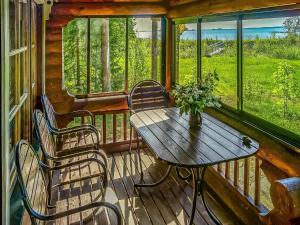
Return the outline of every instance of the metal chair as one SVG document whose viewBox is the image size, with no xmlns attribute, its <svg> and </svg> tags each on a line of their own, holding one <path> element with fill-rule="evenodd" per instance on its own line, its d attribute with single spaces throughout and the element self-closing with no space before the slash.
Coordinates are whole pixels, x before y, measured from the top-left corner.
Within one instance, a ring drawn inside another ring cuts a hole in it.
<svg viewBox="0 0 300 225">
<path fill-rule="evenodd" d="M 41 99 L 43 107 L 43 110 L 48 123 L 50 129 L 52 133 L 55 133 L 56 140 L 57 144 L 61 146 L 61 151 L 65 150 L 69 151 L 73 150 L 69 148 L 65 149 L 64 150 L 64 146 L 67 146 L 69 142 L 70 136 L 70 134 L 72 134 L 74 140 L 83 138 L 81 137 L 82 133 L 80 132 L 74 132 L 74 130 L 81 130 L 89 128 L 87 127 L 92 127 L 89 129 L 98 130 L 95 126 L 95 120 L 94 116 L 90 111 L 86 110 L 80 110 L 65 114 L 60 114 L 55 111 L 53 106 L 46 95 L 42 95 Z M 78 116 L 82 116 L 87 114 L 90 118 L 92 123 L 90 124 L 83 124 L 79 125 L 69 128 L 60 128 L 58 127 L 56 118 L 59 117 L 71 116 L 74 117 Z M 88 146 L 92 149 L 96 147 L 92 143 L 93 138 L 95 139 L 98 137 L 88 137 L 90 138 L 85 138 L 85 150 Z M 81 150 L 77 148 L 75 151 L 79 151 Z M 91 135 L 93 134 L 92 132 Z"/>
<path fill-rule="evenodd" d="M 152 80 L 145 80 L 138 82 L 132 89 L 129 94 L 128 99 L 128 105 L 130 109 L 132 114 L 136 113 L 140 111 L 162 108 L 168 107 L 169 100 L 169 96 L 165 88 L 160 84 L 156 81 Z M 138 153 L 140 164 L 141 176 L 143 176 L 142 163 L 141 159 L 140 152 L 139 138 L 137 133 L 136 132 L 137 140 L 137 145 Z M 130 129 L 130 152 L 132 148 L 132 126 Z"/>
<path fill-rule="evenodd" d="M 35 110 L 33 116 L 34 126 L 36 135 L 38 139 L 41 150 L 43 154 L 42 157 L 43 160 L 47 166 L 67 165 L 77 161 L 89 159 L 94 160 L 94 159 L 99 160 L 103 163 L 105 170 L 106 174 L 107 162 L 107 157 L 104 151 L 99 148 L 93 149 L 87 149 L 81 148 L 82 151 L 77 152 L 71 151 L 67 154 L 61 155 L 57 155 L 57 145 L 55 141 L 55 134 L 51 131 L 43 114 L 40 110 Z M 83 132 L 82 136 L 85 136 L 85 131 L 90 132 L 89 129 L 97 135 L 97 130 L 94 130 L 90 127 L 85 128 L 83 127 L 74 129 L 74 132 Z M 51 193 L 52 183 L 51 178 L 48 183 L 48 192 Z M 48 170 L 48 176 L 50 177 L 54 176 L 52 170 Z M 51 198 L 49 198 L 48 204 L 50 205 Z M 87 166 L 88 165 L 82 165 Z"/>
<path fill-rule="evenodd" d="M 50 129 L 48 124 L 44 115 L 39 109 L 34 111 L 33 117 L 34 125 L 35 132 L 37 137 L 46 162 L 50 165 L 57 162 L 61 162 L 65 160 L 74 160 L 74 158 L 100 158 L 107 167 L 107 157 L 105 152 L 100 149 L 100 135 L 98 130 L 90 126 L 83 126 L 71 129 L 67 131 L 68 136 L 71 136 L 68 143 L 70 149 L 73 149 L 65 154 L 59 155 L 60 150 L 55 138 L 57 134 Z M 85 148 L 85 145 L 87 142 L 86 138 L 92 138 L 94 149 L 89 146 Z M 78 137 L 77 133 L 79 133 L 80 131 L 82 139 L 78 140 L 77 138 L 76 140 L 72 139 L 72 134 L 75 133 L 75 136 Z M 79 152 L 74 150 L 79 149 Z"/>
<path fill-rule="evenodd" d="M 32 147 L 27 141 L 22 140 L 17 143 L 15 161 L 16 166 L 18 183 L 22 194 L 22 198 L 24 205 L 30 216 L 33 225 L 42 224 L 66 224 L 70 216 L 75 217 L 80 220 L 79 223 L 87 224 L 92 223 L 95 216 L 101 214 L 104 208 L 108 210 L 112 210 L 116 216 L 115 221 L 116 224 L 122 224 L 121 215 L 117 206 L 110 202 L 106 201 L 107 189 L 107 175 L 105 172 L 102 177 L 103 181 L 101 187 L 97 191 L 97 195 L 91 194 L 89 199 L 86 196 L 90 190 L 84 189 L 82 186 L 80 195 L 76 195 L 77 201 L 72 200 L 72 196 L 67 195 L 64 199 L 56 201 L 56 207 L 50 206 L 48 204 L 48 199 L 51 198 L 51 190 L 48 189 L 48 184 L 52 177 L 50 177 L 43 171 L 61 171 L 71 167 L 90 162 L 94 163 L 105 171 L 104 165 L 100 160 L 94 159 L 88 159 L 82 160 L 65 165 L 54 166 L 50 167 L 46 165 L 40 160 L 38 155 Z M 69 184 L 73 184 L 79 181 L 75 179 L 59 184 L 58 186 Z M 65 202 L 69 202 L 66 206 Z M 63 208 L 68 208 L 65 210 L 61 209 Z"/>
<path fill-rule="evenodd" d="M 56 117 L 66 117 L 86 116 L 90 117 L 91 121 L 91 125 L 95 126 L 95 118 L 93 114 L 89 111 L 87 110 L 78 110 L 68 113 L 63 114 L 56 112 L 47 95 L 43 94 L 41 97 L 42 107 L 43 105 L 43 110 L 49 123 L 51 129 L 55 130 L 58 132 L 61 130 L 65 130 L 69 128 L 58 128 L 57 121 Z"/>
</svg>

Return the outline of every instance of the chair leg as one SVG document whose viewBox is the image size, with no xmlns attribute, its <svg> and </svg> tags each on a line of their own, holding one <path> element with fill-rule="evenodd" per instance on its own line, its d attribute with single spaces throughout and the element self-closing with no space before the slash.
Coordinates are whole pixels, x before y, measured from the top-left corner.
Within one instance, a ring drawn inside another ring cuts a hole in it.
<svg viewBox="0 0 300 225">
<path fill-rule="evenodd" d="M 136 131 L 137 143 L 137 148 L 139 160 L 140 170 L 141 178 L 143 178 L 143 169 L 142 164 L 141 153 L 139 139 L 138 133 Z"/>
<path fill-rule="evenodd" d="M 51 201 L 52 195 L 51 196 L 52 182 L 52 174 L 49 170 L 48 173 L 48 183 L 47 187 L 48 197 L 47 195 L 48 199 L 47 206 L 50 210 L 50 208 L 55 208 L 55 206 L 53 205 L 51 205 Z"/>
<path fill-rule="evenodd" d="M 133 128 L 130 123 L 130 146 L 129 151 L 131 154 L 132 146 L 132 134 Z"/>
</svg>

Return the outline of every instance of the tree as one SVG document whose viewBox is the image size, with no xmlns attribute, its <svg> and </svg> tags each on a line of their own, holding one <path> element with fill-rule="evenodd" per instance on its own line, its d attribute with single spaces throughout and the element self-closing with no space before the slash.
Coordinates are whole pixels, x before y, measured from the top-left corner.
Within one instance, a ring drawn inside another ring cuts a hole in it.
<svg viewBox="0 0 300 225">
<path fill-rule="evenodd" d="M 176 26 L 176 52 L 177 50 L 176 55 L 176 71 L 178 75 L 179 73 L 179 50 L 180 50 L 179 46 L 180 42 L 180 38 L 183 33 L 186 29 L 186 25 L 184 24 L 180 24 Z M 180 76 L 176 76 L 178 80 L 179 77 Z"/>
<path fill-rule="evenodd" d="M 283 109 L 283 115 L 286 119 L 289 116 L 288 109 L 289 102 L 293 100 L 293 99 L 297 97 L 297 92 L 298 90 L 297 83 L 294 77 L 295 73 L 295 71 L 293 67 L 287 63 L 285 62 L 281 62 L 283 63 L 280 63 L 277 69 L 278 70 L 273 73 L 274 79 L 274 87 L 273 92 L 279 95 L 279 103 L 282 105 Z"/>
<path fill-rule="evenodd" d="M 158 49 L 157 43 L 158 35 L 158 25 L 159 19 L 157 18 L 152 18 L 152 58 L 151 70 L 152 78 L 153 80 L 157 80 L 157 71 Z"/>
<path fill-rule="evenodd" d="M 102 19 L 101 30 L 101 62 L 102 68 L 101 66 L 102 82 L 102 91 L 105 92 L 110 92 L 111 90 L 110 68 L 110 56 L 109 51 L 110 53 L 109 42 L 109 20 L 108 18 L 104 18 Z"/>
<path fill-rule="evenodd" d="M 298 16 L 294 16 L 296 17 L 292 17 L 286 18 L 286 19 L 283 24 L 288 34 L 289 35 L 293 35 L 297 33 L 298 32 L 300 32 L 300 17 Z"/>
<path fill-rule="evenodd" d="M 80 41 L 79 43 L 80 39 L 80 30 L 78 26 L 80 25 L 78 24 L 77 25 L 76 45 L 76 88 L 79 88 L 80 86 Z"/>
</svg>

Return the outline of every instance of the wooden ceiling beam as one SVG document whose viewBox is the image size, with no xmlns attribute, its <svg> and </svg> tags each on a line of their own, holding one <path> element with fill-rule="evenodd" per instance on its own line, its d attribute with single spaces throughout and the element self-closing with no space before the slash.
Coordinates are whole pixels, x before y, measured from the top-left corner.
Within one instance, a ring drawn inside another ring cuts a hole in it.
<svg viewBox="0 0 300 225">
<path fill-rule="evenodd" d="M 172 7 L 173 7 L 186 4 L 199 1 L 200 0 L 169 0 L 169 6 Z"/>
<path fill-rule="evenodd" d="M 163 15 L 167 14 L 167 8 L 164 4 L 152 3 L 57 3 L 52 8 L 52 15 L 59 16 L 107 16 L 124 15 L 122 16 L 131 15 Z"/>
<path fill-rule="evenodd" d="M 170 18 L 179 18 L 195 16 L 199 16 L 215 14 L 230 13 L 234 12 L 251 10 L 258 9 L 274 7 L 281 6 L 286 6 L 300 3 L 300 0 L 251 0 L 253 1 L 247 0 L 203 0 L 187 4 L 174 7 L 169 10 L 167 16 Z"/>
<path fill-rule="evenodd" d="M 59 3 L 160 3 L 165 2 L 162 0 L 58 0 Z"/>
</svg>

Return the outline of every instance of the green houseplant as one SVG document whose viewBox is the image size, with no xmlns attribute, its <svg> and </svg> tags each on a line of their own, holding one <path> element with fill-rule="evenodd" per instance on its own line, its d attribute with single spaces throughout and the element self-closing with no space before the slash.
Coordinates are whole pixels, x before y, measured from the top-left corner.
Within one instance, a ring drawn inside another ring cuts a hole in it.
<svg viewBox="0 0 300 225">
<path fill-rule="evenodd" d="M 220 101 L 221 100 L 214 95 L 214 90 L 216 86 L 218 79 L 218 75 L 216 71 L 212 72 L 209 72 L 204 79 L 197 83 L 190 83 L 186 85 L 177 85 L 171 94 L 175 97 L 175 102 L 180 111 L 181 116 L 184 113 L 189 114 L 190 118 L 189 123 L 191 127 L 198 126 L 201 122 L 201 112 L 203 112 L 206 107 L 221 107 Z"/>
</svg>

